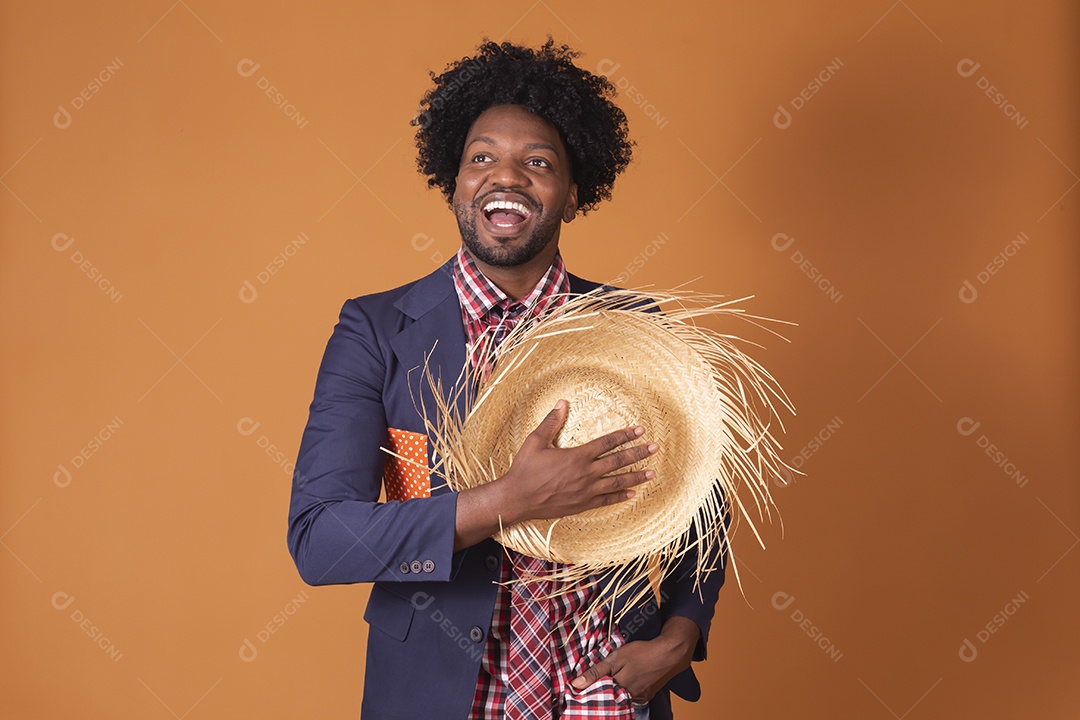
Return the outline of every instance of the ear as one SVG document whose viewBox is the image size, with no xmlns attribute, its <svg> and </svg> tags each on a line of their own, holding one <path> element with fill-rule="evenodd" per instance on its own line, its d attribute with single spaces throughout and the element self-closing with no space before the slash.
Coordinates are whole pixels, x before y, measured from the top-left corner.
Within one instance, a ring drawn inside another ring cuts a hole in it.
<svg viewBox="0 0 1080 720">
<path fill-rule="evenodd" d="M 577 184 L 572 182 L 570 185 L 567 200 L 562 217 L 564 222 L 568 223 L 572 221 L 576 216 L 578 208 L 577 189 Z"/>
</svg>

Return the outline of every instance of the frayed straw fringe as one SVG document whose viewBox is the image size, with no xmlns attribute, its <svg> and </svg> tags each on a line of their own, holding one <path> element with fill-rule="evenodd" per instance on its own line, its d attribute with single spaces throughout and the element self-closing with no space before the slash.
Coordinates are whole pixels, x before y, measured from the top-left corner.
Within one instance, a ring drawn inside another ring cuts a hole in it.
<svg viewBox="0 0 1080 720">
<path fill-rule="evenodd" d="M 508 412 L 518 418 L 545 363 L 526 376 L 519 370 L 530 360 L 556 364 L 565 353 L 554 347 L 571 339 L 581 342 L 602 369 L 627 374 L 657 414 L 651 428 L 646 418 L 631 417 L 622 427 L 640 423 L 646 427 L 644 438 L 660 443 L 661 452 L 647 461 L 658 473 L 629 501 L 555 520 L 524 522 L 501 528 L 494 538 L 506 547 L 559 564 L 545 579 L 567 584 L 556 595 L 600 584 L 595 605 L 579 616 L 586 619 L 599 606 L 636 587 L 614 623 L 651 593 L 660 603 L 660 584 L 686 556 L 694 559 L 694 590 L 728 558 L 741 590 L 742 585 L 730 542 L 739 524 L 745 521 L 762 547 L 766 546 L 753 519 L 771 520 L 775 508 L 768 480 L 793 470 L 778 457 L 781 446 L 772 432 L 772 419 L 783 429 L 774 401 L 794 414 L 793 406 L 772 375 L 734 345 L 740 338 L 695 324 L 698 319 L 737 317 L 784 339 L 762 323 L 783 322 L 748 314 L 736 304 L 749 298 L 730 299 L 686 290 L 650 290 L 596 290 L 583 295 L 571 295 L 535 322 L 522 322 L 509 333 L 495 353 L 492 371 L 466 364 L 449 398 L 425 362 L 423 373 L 435 397 L 436 408 L 418 407 L 431 440 L 435 471 L 456 492 L 494 481 L 506 473 L 523 439 L 550 408 L 545 405 L 536 421 L 523 428 L 510 427 Z M 615 328 L 629 338 L 640 357 L 617 357 L 603 344 L 607 336 L 586 334 Z M 474 400 L 458 413 L 459 396 L 470 387 L 477 388 Z M 488 335 L 466 351 L 486 357 Z M 618 427 L 603 428 L 570 444 L 579 444 Z M 660 382 L 677 383 L 659 389 L 651 385 L 653 371 Z M 685 414 L 667 415 L 674 401 Z M 680 447 L 683 457 L 664 456 Z M 569 365 L 564 372 L 575 373 L 579 366 Z M 647 344 L 653 355 L 640 354 Z M 516 582 L 531 582 L 535 578 L 521 577 Z"/>
</svg>

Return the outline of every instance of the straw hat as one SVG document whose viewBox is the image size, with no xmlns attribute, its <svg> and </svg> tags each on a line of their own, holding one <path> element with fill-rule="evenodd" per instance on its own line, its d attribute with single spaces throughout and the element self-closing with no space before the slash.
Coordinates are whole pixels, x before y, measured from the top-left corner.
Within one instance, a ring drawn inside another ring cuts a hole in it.
<svg viewBox="0 0 1080 720">
<path fill-rule="evenodd" d="M 615 592 L 647 576 L 654 591 L 683 554 L 696 547 L 699 579 L 710 570 L 719 550 L 727 554 L 730 531 L 723 519 L 737 507 L 743 520 L 750 520 L 744 508 L 754 504 L 759 518 L 768 514 L 772 502 L 767 481 L 783 468 L 770 427 L 775 399 L 790 409 L 790 403 L 770 375 L 733 344 L 733 337 L 699 325 L 695 319 L 707 316 L 749 317 L 731 301 L 720 302 L 716 297 L 685 292 L 674 293 L 612 291 L 572 296 L 538 321 L 514 329 L 495 354 L 493 369 L 474 378 L 479 387 L 463 418 L 457 415 L 449 401 L 430 424 L 436 458 L 450 487 L 459 491 L 489 482 L 507 473 L 516 451 L 560 398 L 569 401 L 568 417 L 554 444 L 561 447 L 577 446 L 617 429 L 641 424 L 645 439 L 660 444 L 660 452 L 630 469 L 646 466 L 655 471 L 655 479 L 637 487 L 633 499 L 560 519 L 527 521 L 503 528 L 494 538 L 504 545 L 532 556 L 565 564 L 557 578 L 569 581 L 583 580 L 603 570 L 616 569 Z"/>
</svg>

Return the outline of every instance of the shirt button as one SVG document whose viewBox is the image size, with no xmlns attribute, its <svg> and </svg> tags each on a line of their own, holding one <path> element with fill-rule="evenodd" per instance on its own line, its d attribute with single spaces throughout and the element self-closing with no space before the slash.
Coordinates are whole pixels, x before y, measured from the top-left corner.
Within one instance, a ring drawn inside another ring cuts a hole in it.
<svg viewBox="0 0 1080 720">
<path fill-rule="evenodd" d="M 431 559 L 423 561 L 423 572 L 428 573 L 432 573 L 435 568 L 435 564 Z"/>
<path fill-rule="evenodd" d="M 418 560 L 413 560 L 410 565 L 410 569 L 412 573 L 421 573 L 423 569 L 422 563 Z"/>
<path fill-rule="evenodd" d="M 469 636 L 471 640 L 478 643 L 482 641 L 484 637 L 484 633 L 482 629 L 477 626 L 473 626 L 469 632 Z"/>
<path fill-rule="evenodd" d="M 497 557 L 493 555 L 490 555 L 485 558 L 485 565 L 487 569 L 493 571 L 499 568 L 499 561 Z"/>
<path fill-rule="evenodd" d="M 399 566 L 399 569 L 402 574 L 408 574 L 410 571 L 410 567 L 409 563 L 402 561 Z"/>
</svg>

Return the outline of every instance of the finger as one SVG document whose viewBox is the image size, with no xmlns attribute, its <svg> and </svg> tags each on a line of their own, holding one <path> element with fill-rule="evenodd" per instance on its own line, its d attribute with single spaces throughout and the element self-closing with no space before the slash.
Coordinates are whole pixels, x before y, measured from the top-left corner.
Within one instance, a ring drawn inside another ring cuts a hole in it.
<svg viewBox="0 0 1080 720">
<path fill-rule="evenodd" d="M 567 408 L 567 404 L 565 400 L 560 399 L 552 410 L 541 421 L 531 435 L 542 441 L 545 447 L 552 445 L 556 436 L 566 420 Z"/>
<path fill-rule="evenodd" d="M 632 489 L 623 489 L 598 495 L 594 499 L 594 504 L 590 509 L 612 505 L 630 500 L 636 495 L 636 491 Z M 652 477 L 648 477 L 643 480 L 636 480 L 630 484 L 641 484 Z M 627 474 L 628 476 L 637 475 L 637 473 Z"/>
<path fill-rule="evenodd" d="M 613 664 L 607 657 L 595 665 L 589 668 L 579 676 L 573 680 L 571 684 L 578 690 L 583 690 L 601 678 L 605 676 L 613 674 Z"/>
<path fill-rule="evenodd" d="M 644 470 L 605 476 L 601 478 L 600 492 L 611 495 L 624 496 L 626 500 L 633 496 L 635 492 L 631 488 L 649 481 L 655 478 L 655 470 Z M 617 498 L 614 502 L 620 501 Z"/>
<path fill-rule="evenodd" d="M 607 475 L 621 468 L 626 467 L 645 459 L 659 451 L 659 447 L 655 442 L 647 445 L 638 445 L 615 452 L 597 459 L 593 465 L 593 470 Z"/>
<path fill-rule="evenodd" d="M 639 437 L 644 434 L 644 427 L 639 426 L 635 427 L 622 429 L 597 438 L 581 446 L 582 451 L 590 454 L 594 458 L 605 454 L 618 447 Z"/>
</svg>

